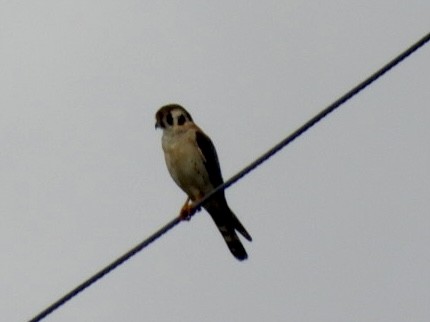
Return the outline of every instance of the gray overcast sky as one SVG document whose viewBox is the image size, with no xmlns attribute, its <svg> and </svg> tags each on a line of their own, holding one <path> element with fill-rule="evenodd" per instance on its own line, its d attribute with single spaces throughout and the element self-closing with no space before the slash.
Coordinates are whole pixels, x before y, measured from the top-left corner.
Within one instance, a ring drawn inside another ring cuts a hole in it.
<svg viewBox="0 0 430 322">
<path fill-rule="evenodd" d="M 417 1 L 128 1 L 0 1 L 0 254 L 0 320 L 24 322 L 173 218 L 186 198 L 167 174 L 160 145 L 161 131 L 154 131 L 154 114 L 161 105 L 172 102 L 182 103 L 215 142 L 226 179 L 430 30 L 430 1 Z M 245 245 L 251 258 L 239 264 L 230 254 L 209 216 L 204 211 L 174 230 L 51 315 L 45 321 L 430 321 L 430 298 L 430 148 L 430 46 L 426 46 L 246 178 L 227 190 L 228 202 L 255 240 Z"/>
</svg>

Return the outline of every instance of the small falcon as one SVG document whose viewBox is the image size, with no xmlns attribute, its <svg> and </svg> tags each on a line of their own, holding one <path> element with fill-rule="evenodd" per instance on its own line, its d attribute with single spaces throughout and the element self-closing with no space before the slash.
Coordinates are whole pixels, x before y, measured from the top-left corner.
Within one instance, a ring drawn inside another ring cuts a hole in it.
<svg viewBox="0 0 430 322">
<path fill-rule="evenodd" d="M 223 180 L 217 155 L 215 148 L 211 140 L 193 121 L 192 117 L 181 105 L 171 104 L 160 108 L 156 114 L 156 122 L 155 127 L 163 129 L 162 146 L 168 170 L 175 183 L 189 196 L 181 211 L 181 219 L 189 219 L 190 211 L 192 207 L 190 202 L 196 202 L 201 199 L 215 188 L 223 183 Z M 218 228 L 232 254 L 239 260 L 247 259 L 247 254 L 236 232 L 238 232 L 249 241 L 253 240 L 249 234 L 229 207 L 223 190 L 204 203 L 203 207 L 208 211 Z"/>
</svg>

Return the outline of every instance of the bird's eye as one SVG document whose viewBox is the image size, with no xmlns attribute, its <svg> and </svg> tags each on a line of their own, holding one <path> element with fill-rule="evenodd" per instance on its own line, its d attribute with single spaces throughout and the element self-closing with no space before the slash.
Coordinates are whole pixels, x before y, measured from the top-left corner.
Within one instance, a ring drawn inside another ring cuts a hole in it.
<svg viewBox="0 0 430 322">
<path fill-rule="evenodd" d="M 178 119 L 178 125 L 182 125 L 184 124 L 186 120 L 185 116 L 181 114 Z"/>
<path fill-rule="evenodd" d="M 173 124 L 173 118 L 170 112 L 169 114 L 167 114 L 166 119 L 167 125 L 168 123 L 171 127 Z"/>
</svg>

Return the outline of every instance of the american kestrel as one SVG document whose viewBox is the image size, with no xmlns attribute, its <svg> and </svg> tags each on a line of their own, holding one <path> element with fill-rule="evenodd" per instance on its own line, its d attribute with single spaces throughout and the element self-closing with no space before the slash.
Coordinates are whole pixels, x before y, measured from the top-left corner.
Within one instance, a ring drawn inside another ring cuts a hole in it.
<svg viewBox="0 0 430 322">
<path fill-rule="evenodd" d="M 160 108 L 156 114 L 156 123 L 155 127 L 163 129 L 162 146 L 168 170 L 175 183 L 189 196 L 181 210 L 181 219 L 187 219 L 191 207 L 190 200 L 195 203 L 218 186 L 223 183 L 223 180 L 217 155 L 215 148 L 211 140 L 193 121 L 192 117 L 181 105 L 171 104 Z M 232 254 L 239 260 L 247 259 L 247 254 L 236 232 L 238 232 L 249 241 L 253 240 L 249 234 L 229 207 L 223 190 L 202 205 L 212 217 Z"/>
</svg>

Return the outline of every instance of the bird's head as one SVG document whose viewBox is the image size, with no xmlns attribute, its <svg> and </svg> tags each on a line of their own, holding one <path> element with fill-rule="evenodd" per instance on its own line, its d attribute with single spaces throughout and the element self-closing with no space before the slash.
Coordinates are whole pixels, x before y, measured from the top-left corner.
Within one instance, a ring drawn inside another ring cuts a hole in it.
<svg viewBox="0 0 430 322">
<path fill-rule="evenodd" d="M 184 126 L 186 124 L 194 122 L 191 116 L 181 105 L 175 104 L 170 104 L 162 107 L 157 111 L 156 115 L 156 119 L 155 128 L 160 128 L 164 130 L 171 129 Z"/>
</svg>

